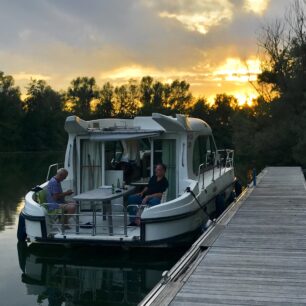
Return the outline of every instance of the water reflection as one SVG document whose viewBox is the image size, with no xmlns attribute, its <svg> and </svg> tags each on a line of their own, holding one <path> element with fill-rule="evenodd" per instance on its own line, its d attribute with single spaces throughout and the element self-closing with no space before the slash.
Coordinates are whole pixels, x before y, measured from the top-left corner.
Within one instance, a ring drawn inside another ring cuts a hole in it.
<svg viewBox="0 0 306 306">
<path fill-rule="evenodd" d="M 43 182 L 46 176 L 49 164 L 62 161 L 64 156 L 63 152 L 44 153 L 38 152 L 40 153 L 0 153 L 0 231 L 3 231 L 7 225 L 14 225 L 16 212 L 22 208 L 23 204 L 22 200 L 27 191 L 34 186 Z"/>
<path fill-rule="evenodd" d="M 19 264 L 22 271 L 22 281 L 26 286 L 28 295 L 35 295 L 37 304 L 52 305 L 137 305 L 160 279 L 163 271 L 169 270 L 182 255 L 184 250 L 161 251 L 157 250 L 144 251 L 140 250 L 123 251 L 118 249 L 88 248 L 78 248 L 66 249 L 61 247 L 34 245 L 28 246 L 18 243 Z"/>
</svg>

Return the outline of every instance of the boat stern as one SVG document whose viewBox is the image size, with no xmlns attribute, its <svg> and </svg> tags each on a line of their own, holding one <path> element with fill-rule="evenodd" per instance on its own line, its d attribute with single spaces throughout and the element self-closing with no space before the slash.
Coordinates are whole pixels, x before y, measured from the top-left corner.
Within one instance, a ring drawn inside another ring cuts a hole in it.
<svg viewBox="0 0 306 306">
<path fill-rule="evenodd" d="M 30 191 L 26 194 L 25 201 L 25 205 L 21 213 L 22 216 L 25 220 L 25 225 L 27 238 L 29 242 L 37 241 L 37 238 L 45 238 L 47 237 L 46 214 L 46 210 L 40 205 L 35 201 L 35 191 Z"/>
</svg>

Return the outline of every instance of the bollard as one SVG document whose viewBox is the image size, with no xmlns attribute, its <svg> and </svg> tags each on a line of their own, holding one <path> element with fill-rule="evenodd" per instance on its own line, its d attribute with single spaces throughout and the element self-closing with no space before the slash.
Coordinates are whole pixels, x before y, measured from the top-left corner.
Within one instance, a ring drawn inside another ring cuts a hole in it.
<svg viewBox="0 0 306 306">
<path fill-rule="evenodd" d="M 257 169 L 253 168 L 253 186 L 256 186 L 256 170 Z"/>
</svg>

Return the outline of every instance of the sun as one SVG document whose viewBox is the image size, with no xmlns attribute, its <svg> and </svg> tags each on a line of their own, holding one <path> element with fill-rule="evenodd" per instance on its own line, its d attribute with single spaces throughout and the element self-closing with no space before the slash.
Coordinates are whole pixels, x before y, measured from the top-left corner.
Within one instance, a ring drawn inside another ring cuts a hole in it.
<svg viewBox="0 0 306 306">
<path fill-rule="evenodd" d="M 240 58 L 229 57 L 221 64 L 214 69 L 212 73 L 212 79 L 216 84 L 220 93 L 223 92 L 236 98 L 239 106 L 247 105 L 252 106 L 254 101 L 258 96 L 258 94 L 251 85 L 252 82 L 256 82 L 258 74 L 261 74 L 260 61 L 255 57 L 251 57 L 245 60 L 241 60 Z M 209 104 L 213 104 L 215 97 L 211 95 L 208 99 Z"/>
<path fill-rule="evenodd" d="M 257 76 L 261 71 L 260 64 L 261 66 L 260 60 L 256 58 L 250 58 L 244 61 L 239 58 L 227 58 L 224 64 L 217 67 L 213 74 L 217 79 L 225 81 L 238 82 L 246 83 L 250 81 L 257 81 Z"/>
<path fill-rule="evenodd" d="M 245 106 L 243 105 L 253 106 L 253 104 L 254 100 L 259 96 L 255 93 L 251 93 L 253 92 L 245 93 L 237 92 L 232 95 L 237 99 L 239 107 L 240 106 Z"/>
</svg>

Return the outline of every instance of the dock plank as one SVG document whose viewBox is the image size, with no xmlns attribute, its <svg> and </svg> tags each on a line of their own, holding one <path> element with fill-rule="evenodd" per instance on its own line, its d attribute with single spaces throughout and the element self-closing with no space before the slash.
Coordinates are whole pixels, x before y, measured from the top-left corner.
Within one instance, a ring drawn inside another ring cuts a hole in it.
<svg viewBox="0 0 306 306">
<path fill-rule="evenodd" d="M 171 301 L 170 305 L 176 306 L 185 305 L 306 305 L 306 195 L 305 180 L 300 167 L 267 167 L 260 181 L 225 226 L 218 228 L 217 234 L 206 244 L 208 249 L 206 254 Z"/>
</svg>

